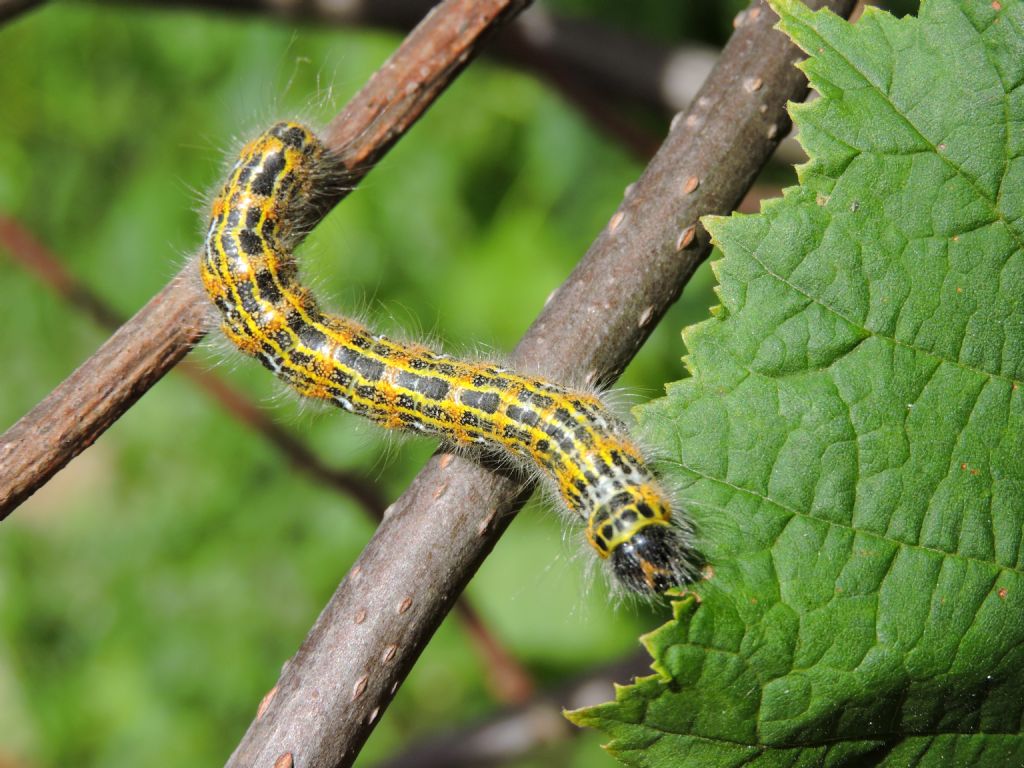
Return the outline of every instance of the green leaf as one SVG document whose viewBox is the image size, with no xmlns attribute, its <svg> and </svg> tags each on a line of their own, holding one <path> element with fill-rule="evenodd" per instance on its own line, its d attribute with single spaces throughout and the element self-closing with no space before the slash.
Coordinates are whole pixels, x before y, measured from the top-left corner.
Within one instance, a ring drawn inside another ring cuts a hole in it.
<svg viewBox="0 0 1024 768">
<path fill-rule="evenodd" d="M 1024 184 L 1024 2 L 930 0 L 917 18 L 896 19 L 869 6 L 856 26 L 792 0 L 776 0 L 783 30 L 812 56 L 803 66 L 822 99 L 791 108 L 812 161 L 801 169 L 800 184 L 756 214 L 705 221 L 725 256 L 716 265 L 722 305 L 711 319 L 684 332 L 692 378 L 669 386 L 668 396 L 640 411 L 647 435 L 670 457 L 668 472 L 680 485 L 713 574 L 675 607 L 675 619 L 645 638 L 657 674 L 617 690 L 616 701 L 570 714 L 571 719 L 611 734 L 610 751 L 630 766 L 821 765 L 1024 765 L 1024 586 L 1021 539 L 1024 514 Z"/>
</svg>

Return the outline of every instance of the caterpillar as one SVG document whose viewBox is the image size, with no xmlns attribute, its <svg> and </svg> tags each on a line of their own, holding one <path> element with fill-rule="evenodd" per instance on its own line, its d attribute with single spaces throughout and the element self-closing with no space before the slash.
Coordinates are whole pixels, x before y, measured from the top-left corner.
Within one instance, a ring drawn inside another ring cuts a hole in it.
<svg viewBox="0 0 1024 768">
<path fill-rule="evenodd" d="M 547 479 L 570 514 L 585 521 L 587 539 L 602 561 L 609 562 L 615 579 L 630 592 L 651 595 L 693 580 L 695 568 L 687 528 L 673 515 L 671 500 L 629 436 L 627 428 L 595 394 L 574 390 L 489 363 L 462 361 L 419 345 L 402 343 L 370 331 L 358 322 L 322 311 L 312 293 L 300 284 L 293 249 L 323 212 L 326 184 L 341 177 L 339 164 L 311 130 L 296 122 L 281 122 L 245 146 L 213 204 L 199 271 L 206 291 L 221 313 L 223 333 L 244 353 L 255 358 L 302 396 L 331 403 L 389 428 L 435 436 L 453 447 L 479 446 L 499 452 Z"/>
</svg>

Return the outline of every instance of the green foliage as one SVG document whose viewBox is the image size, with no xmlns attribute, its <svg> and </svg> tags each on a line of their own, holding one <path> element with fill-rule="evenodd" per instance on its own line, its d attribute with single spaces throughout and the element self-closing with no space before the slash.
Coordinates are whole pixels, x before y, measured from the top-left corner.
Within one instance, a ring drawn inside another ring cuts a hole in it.
<svg viewBox="0 0 1024 768">
<path fill-rule="evenodd" d="M 870 8 L 855 26 L 827 13 L 812 13 L 796 0 L 777 0 L 783 30 L 811 55 L 804 67 L 821 99 L 792 109 L 812 161 L 800 171 L 800 184 L 757 214 L 705 222 L 726 256 L 716 264 L 722 305 L 711 319 L 684 332 L 693 377 L 670 386 L 668 396 L 640 412 L 649 436 L 671 456 L 669 472 L 682 486 L 713 574 L 675 607 L 675 619 L 645 638 L 657 673 L 619 691 L 615 702 L 572 713 L 573 721 L 602 728 L 614 738 L 608 749 L 630 766 L 829 765 L 1018 765 L 1024 762 L 1024 579 L 1021 542 L 1024 517 L 1024 204 L 1024 3 L 929 0 L 915 18 L 898 19 Z"/>
</svg>

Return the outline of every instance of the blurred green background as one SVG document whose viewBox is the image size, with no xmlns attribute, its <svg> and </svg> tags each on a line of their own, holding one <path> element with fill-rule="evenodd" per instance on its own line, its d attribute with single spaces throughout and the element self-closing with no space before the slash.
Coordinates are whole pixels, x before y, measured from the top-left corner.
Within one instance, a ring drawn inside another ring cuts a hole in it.
<svg viewBox="0 0 1024 768">
<path fill-rule="evenodd" d="M 171 374 L 0 527 L 0 766 L 145 766 L 222 764 L 373 528 L 357 504 L 293 472 L 261 437 L 242 426 L 178 374 Z M 280 117 L 327 121 L 396 47 L 400 37 L 382 32 L 293 25 L 275 19 L 166 9 L 157 4 L 105 5 L 52 2 L 0 28 L 0 212 L 27 226 L 80 278 L 127 316 L 160 289 L 200 244 L 204 203 L 238 144 Z M 600 230 L 644 165 L 598 132 L 544 82 L 482 59 L 469 69 L 361 185 L 315 232 L 304 249 L 306 271 L 333 306 L 358 313 L 382 330 L 443 342 L 449 351 L 499 355 L 510 348 Z M 636 650 L 637 636 L 663 621 L 664 610 L 610 608 L 604 583 L 585 575 L 582 534 L 568 532 L 548 504 L 532 504 L 512 525 L 467 592 L 492 631 L 545 687 Z M 97 348 L 108 335 L 0 251 L 0 337 L 7 361 L 0 371 L 0 429 L 11 425 Z M 396 440 L 349 417 L 303 408 L 258 367 L 210 341 L 190 357 L 238 385 L 331 464 L 363 473 L 391 500 L 399 494 L 436 446 L 428 440 Z M 359 758 L 365 767 L 424 736 L 480 719 L 498 708 L 483 664 L 459 623 L 449 619 L 430 645 Z M 669 43 L 691 38 L 721 45 L 742 2 L 575 2 L 551 4 L 560 13 L 582 15 Z M 638 402 L 659 395 L 665 382 L 683 377 L 681 327 L 704 317 L 714 298 L 706 265 L 619 382 Z M 590 733 L 515 765 L 613 765 Z M 660 118 L 645 117 L 657 136 L 666 130 Z"/>
</svg>

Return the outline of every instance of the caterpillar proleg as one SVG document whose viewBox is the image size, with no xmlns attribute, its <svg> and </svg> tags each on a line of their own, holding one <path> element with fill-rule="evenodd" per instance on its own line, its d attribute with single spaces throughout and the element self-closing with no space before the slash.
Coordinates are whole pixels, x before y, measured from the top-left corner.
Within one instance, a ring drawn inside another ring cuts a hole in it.
<svg viewBox="0 0 1024 768">
<path fill-rule="evenodd" d="M 222 314 L 222 330 L 241 351 L 256 358 L 301 395 L 334 404 L 389 428 L 437 436 L 452 447 L 479 446 L 496 450 L 547 479 L 572 517 L 585 521 L 588 540 L 601 559 L 609 563 L 616 580 L 633 593 L 653 594 L 694 579 L 695 564 L 686 529 L 673 514 L 671 501 L 628 434 L 626 426 L 593 394 L 574 390 L 484 362 L 461 361 L 418 345 L 402 343 L 373 333 L 355 321 L 321 311 L 315 297 L 299 283 L 293 250 L 317 215 L 337 165 L 313 132 L 297 123 L 283 121 L 247 145 L 215 199 L 200 268 L 205 289 Z"/>
</svg>

